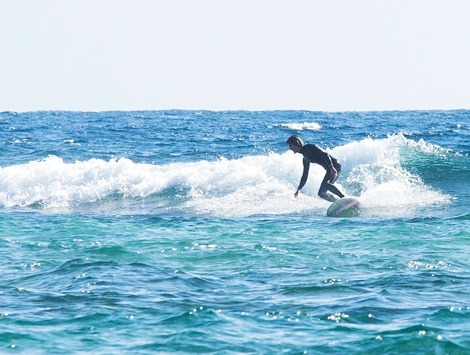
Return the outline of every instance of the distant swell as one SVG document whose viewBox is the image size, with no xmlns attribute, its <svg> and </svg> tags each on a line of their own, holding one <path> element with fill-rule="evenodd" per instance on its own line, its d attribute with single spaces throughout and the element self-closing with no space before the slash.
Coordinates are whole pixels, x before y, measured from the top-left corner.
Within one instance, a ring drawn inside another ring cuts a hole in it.
<svg viewBox="0 0 470 355">
<path fill-rule="evenodd" d="M 448 219 L 454 220 L 461 221 L 466 221 L 470 220 L 470 214 L 468 213 L 464 214 L 459 216 L 456 216 Z"/>
</svg>

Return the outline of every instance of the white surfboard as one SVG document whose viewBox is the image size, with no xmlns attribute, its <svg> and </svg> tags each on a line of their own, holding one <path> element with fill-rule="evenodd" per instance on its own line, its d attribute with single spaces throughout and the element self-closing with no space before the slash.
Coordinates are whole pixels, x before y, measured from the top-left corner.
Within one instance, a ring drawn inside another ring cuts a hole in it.
<svg viewBox="0 0 470 355">
<path fill-rule="evenodd" d="M 360 212 L 360 203 L 358 199 L 354 197 L 343 197 L 333 202 L 327 211 L 327 216 L 332 217 L 351 217 L 358 216 Z"/>
</svg>

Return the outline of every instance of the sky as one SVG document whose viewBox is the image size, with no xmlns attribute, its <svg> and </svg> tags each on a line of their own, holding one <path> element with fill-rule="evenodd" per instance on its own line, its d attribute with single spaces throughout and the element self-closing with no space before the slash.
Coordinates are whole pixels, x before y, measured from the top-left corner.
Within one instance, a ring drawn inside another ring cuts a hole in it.
<svg viewBox="0 0 470 355">
<path fill-rule="evenodd" d="M 322 1 L 274 0 L 0 0 L 0 111 L 70 110 L 79 111 L 185 109 L 202 110 L 287 110 L 346 111 L 429 109 L 470 109 L 470 0 L 326 0 Z"/>
</svg>

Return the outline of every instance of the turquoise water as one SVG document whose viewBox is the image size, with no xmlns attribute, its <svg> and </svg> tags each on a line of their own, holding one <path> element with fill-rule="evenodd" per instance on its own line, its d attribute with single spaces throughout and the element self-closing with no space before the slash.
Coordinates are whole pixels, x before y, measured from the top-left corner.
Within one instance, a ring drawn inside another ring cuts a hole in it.
<svg viewBox="0 0 470 355">
<path fill-rule="evenodd" d="M 256 112 L 160 111 L 83 113 L 65 112 L 0 113 L 0 282 L 0 353 L 178 353 L 197 352 L 228 353 L 408 353 L 467 354 L 470 350 L 470 212 L 470 111 L 351 112 L 335 113 L 292 111 Z M 328 150 L 344 167 L 337 184 L 346 194 L 360 197 L 363 208 L 359 218 L 326 218 L 328 203 L 315 196 L 324 173 L 321 167 L 312 167 L 309 179 L 298 200 L 293 197 L 302 172 L 301 157 L 286 150 L 285 139 L 293 133 Z"/>
</svg>

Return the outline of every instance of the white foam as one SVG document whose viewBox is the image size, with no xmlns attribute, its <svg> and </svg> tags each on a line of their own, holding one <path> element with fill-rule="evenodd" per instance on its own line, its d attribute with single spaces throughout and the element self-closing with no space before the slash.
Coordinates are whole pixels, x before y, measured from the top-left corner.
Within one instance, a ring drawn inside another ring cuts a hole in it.
<svg viewBox="0 0 470 355">
<path fill-rule="evenodd" d="M 68 163 L 58 157 L 50 156 L 40 161 L 0 168 L 0 205 L 5 207 L 22 206 L 40 206 L 46 209 L 77 207 L 87 204 L 99 204 L 111 196 L 119 200 L 153 197 L 147 203 L 160 206 L 165 196 L 165 203 L 173 203 L 172 207 L 191 214 L 231 217 L 265 214 L 305 213 L 324 214 L 329 203 L 317 197 L 317 191 L 325 173 L 322 167 L 315 165 L 311 166 L 309 179 L 298 200 L 293 197 L 302 173 L 302 156 L 288 151 L 281 154 L 274 153 L 263 156 L 248 156 L 240 159 L 178 163 L 163 165 L 135 163 L 128 159 L 110 160 L 93 159 Z M 376 140 L 370 138 L 340 146 L 331 150 L 332 155 L 339 159 L 343 166 L 343 171 L 336 185 L 347 195 L 359 196 L 364 207 L 371 210 L 381 209 L 398 213 L 405 209 L 411 209 L 448 201 L 449 197 L 429 186 L 425 185 L 419 177 L 405 170 L 399 162 L 403 149 L 418 148 L 420 144 L 430 149 L 429 145 L 414 142 L 398 135 Z"/>
<path fill-rule="evenodd" d="M 74 163 L 65 163 L 62 159 L 55 156 L 50 156 L 43 160 L 30 162 L 26 164 L 11 166 L 0 169 L 0 203 L 6 207 L 40 205 L 46 208 L 64 207 L 97 201 L 112 194 L 121 194 L 125 196 L 146 196 L 159 189 L 160 182 L 149 181 L 150 174 L 158 176 L 158 171 L 152 171 L 155 167 L 143 165 L 136 170 L 133 162 L 127 159 L 105 161 L 98 159 L 92 159 L 84 162 L 78 161 Z"/>
<path fill-rule="evenodd" d="M 403 154 L 409 154 L 418 151 L 433 154 L 439 154 L 446 150 L 423 141 L 415 142 L 408 139 L 401 134 L 397 134 L 384 139 L 374 140 L 369 138 L 333 149 L 332 154 L 342 162 L 345 169 L 349 171 L 345 184 L 360 191 L 361 203 L 364 208 L 382 213 L 392 214 L 405 214 L 423 206 L 448 203 L 451 197 L 444 194 L 429 186 L 425 185 L 420 177 L 412 174 L 403 168 L 400 159 Z"/>
<path fill-rule="evenodd" d="M 298 131 L 307 130 L 317 131 L 321 129 L 322 127 L 321 125 L 315 122 L 305 122 L 301 123 L 290 123 L 280 124 L 279 126 L 286 129 L 290 130 L 294 130 Z"/>
<path fill-rule="evenodd" d="M 245 216 L 259 214 L 274 214 L 297 213 L 323 208 L 328 205 L 323 201 L 311 196 L 311 190 L 308 186 L 305 190 L 306 194 L 297 200 L 293 196 L 302 172 L 301 156 L 295 156 L 291 151 L 283 154 L 271 154 L 267 156 L 259 156 L 247 157 L 237 160 L 214 162 L 210 172 L 214 177 L 216 188 L 210 183 L 205 182 L 193 187 L 193 198 L 186 203 L 185 208 L 199 213 L 226 217 Z M 312 176 L 312 182 L 319 182 L 316 176 Z"/>
</svg>

